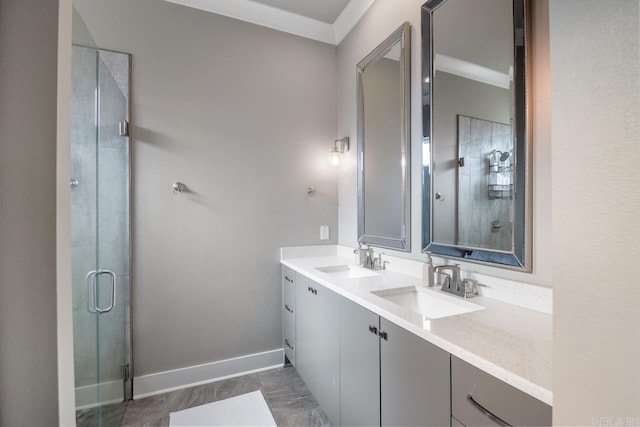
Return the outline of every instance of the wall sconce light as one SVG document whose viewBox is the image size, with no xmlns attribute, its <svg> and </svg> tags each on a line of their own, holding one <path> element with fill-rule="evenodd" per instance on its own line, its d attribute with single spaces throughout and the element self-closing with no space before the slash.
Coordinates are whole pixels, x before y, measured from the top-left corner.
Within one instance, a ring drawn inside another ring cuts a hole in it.
<svg viewBox="0 0 640 427">
<path fill-rule="evenodd" d="M 330 150 L 331 161 L 332 166 L 340 166 L 340 155 L 350 150 L 350 146 L 349 137 L 346 136 L 341 139 L 334 141 L 334 147 Z"/>
</svg>

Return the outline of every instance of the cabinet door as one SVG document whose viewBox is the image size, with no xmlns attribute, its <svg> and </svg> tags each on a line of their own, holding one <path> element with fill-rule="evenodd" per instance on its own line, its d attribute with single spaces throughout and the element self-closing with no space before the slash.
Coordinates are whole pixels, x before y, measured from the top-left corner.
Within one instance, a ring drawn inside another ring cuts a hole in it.
<svg viewBox="0 0 640 427">
<path fill-rule="evenodd" d="M 341 298 L 340 305 L 340 419 L 343 426 L 380 426 L 380 341 L 377 334 L 379 326 L 379 316 L 345 298 Z"/>
<path fill-rule="evenodd" d="M 296 283 L 296 369 L 330 420 L 335 425 L 340 425 L 340 390 L 339 386 L 340 364 L 339 333 L 339 296 L 321 285 L 301 275 L 296 275 Z"/>
<path fill-rule="evenodd" d="M 419 337 L 381 318 L 380 323 L 380 334 L 387 337 L 380 340 L 381 373 L 381 418 L 383 426 L 444 426 L 450 424 L 450 357 L 448 353 Z"/>
<path fill-rule="evenodd" d="M 339 296 L 333 292 L 322 286 L 314 283 L 314 288 L 316 323 L 314 346 L 315 355 L 314 360 L 317 367 L 316 386 L 314 394 L 318 402 L 334 426 L 340 424 L 340 352 L 339 323 Z"/>
<path fill-rule="evenodd" d="M 296 302 L 295 316 L 296 328 L 296 364 L 295 368 L 302 378 L 311 392 L 315 395 L 315 376 L 317 372 L 317 368 L 314 361 L 315 355 L 315 345 L 314 341 L 316 336 L 316 321 L 317 323 L 314 294 L 309 290 L 315 283 L 302 275 L 297 275 L 296 280 L 296 290 L 295 294 Z"/>
</svg>

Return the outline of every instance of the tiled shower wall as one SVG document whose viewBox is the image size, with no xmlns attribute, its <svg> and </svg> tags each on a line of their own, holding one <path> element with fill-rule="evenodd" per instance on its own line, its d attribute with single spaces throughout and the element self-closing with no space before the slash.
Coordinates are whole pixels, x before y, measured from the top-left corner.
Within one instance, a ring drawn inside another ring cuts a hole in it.
<svg viewBox="0 0 640 427">
<path fill-rule="evenodd" d="M 459 187 L 458 200 L 458 211 L 466 213 L 458 216 L 458 244 L 463 246 L 481 248 L 489 248 L 508 251 L 512 249 L 512 199 L 490 199 L 488 195 L 489 173 L 489 158 L 493 150 L 504 152 L 512 152 L 512 146 L 511 127 L 507 124 L 503 124 L 459 115 L 458 120 L 458 134 L 459 156 L 464 158 L 464 167 L 459 167 L 458 182 Z M 493 228 L 494 221 L 498 222 L 500 228 Z"/>
</svg>

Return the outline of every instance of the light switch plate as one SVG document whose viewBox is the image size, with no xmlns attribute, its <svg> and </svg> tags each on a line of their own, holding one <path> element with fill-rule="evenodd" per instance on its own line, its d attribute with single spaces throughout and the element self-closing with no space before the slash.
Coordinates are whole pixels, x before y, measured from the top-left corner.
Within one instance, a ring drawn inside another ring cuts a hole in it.
<svg viewBox="0 0 640 427">
<path fill-rule="evenodd" d="M 320 240 L 328 240 L 329 238 L 329 226 L 327 225 L 323 225 L 325 226 L 320 226 Z"/>
</svg>

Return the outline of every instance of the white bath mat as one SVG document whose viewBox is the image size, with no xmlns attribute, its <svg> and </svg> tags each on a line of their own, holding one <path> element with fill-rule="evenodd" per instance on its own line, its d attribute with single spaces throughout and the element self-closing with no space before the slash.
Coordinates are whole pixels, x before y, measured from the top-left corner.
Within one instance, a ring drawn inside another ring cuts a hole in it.
<svg viewBox="0 0 640 427">
<path fill-rule="evenodd" d="M 170 413 L 170 427 L 195 426 L 277 426 L 261 391 L 253 392 L 211 403 L 176 412 Z"/>
</svg>

